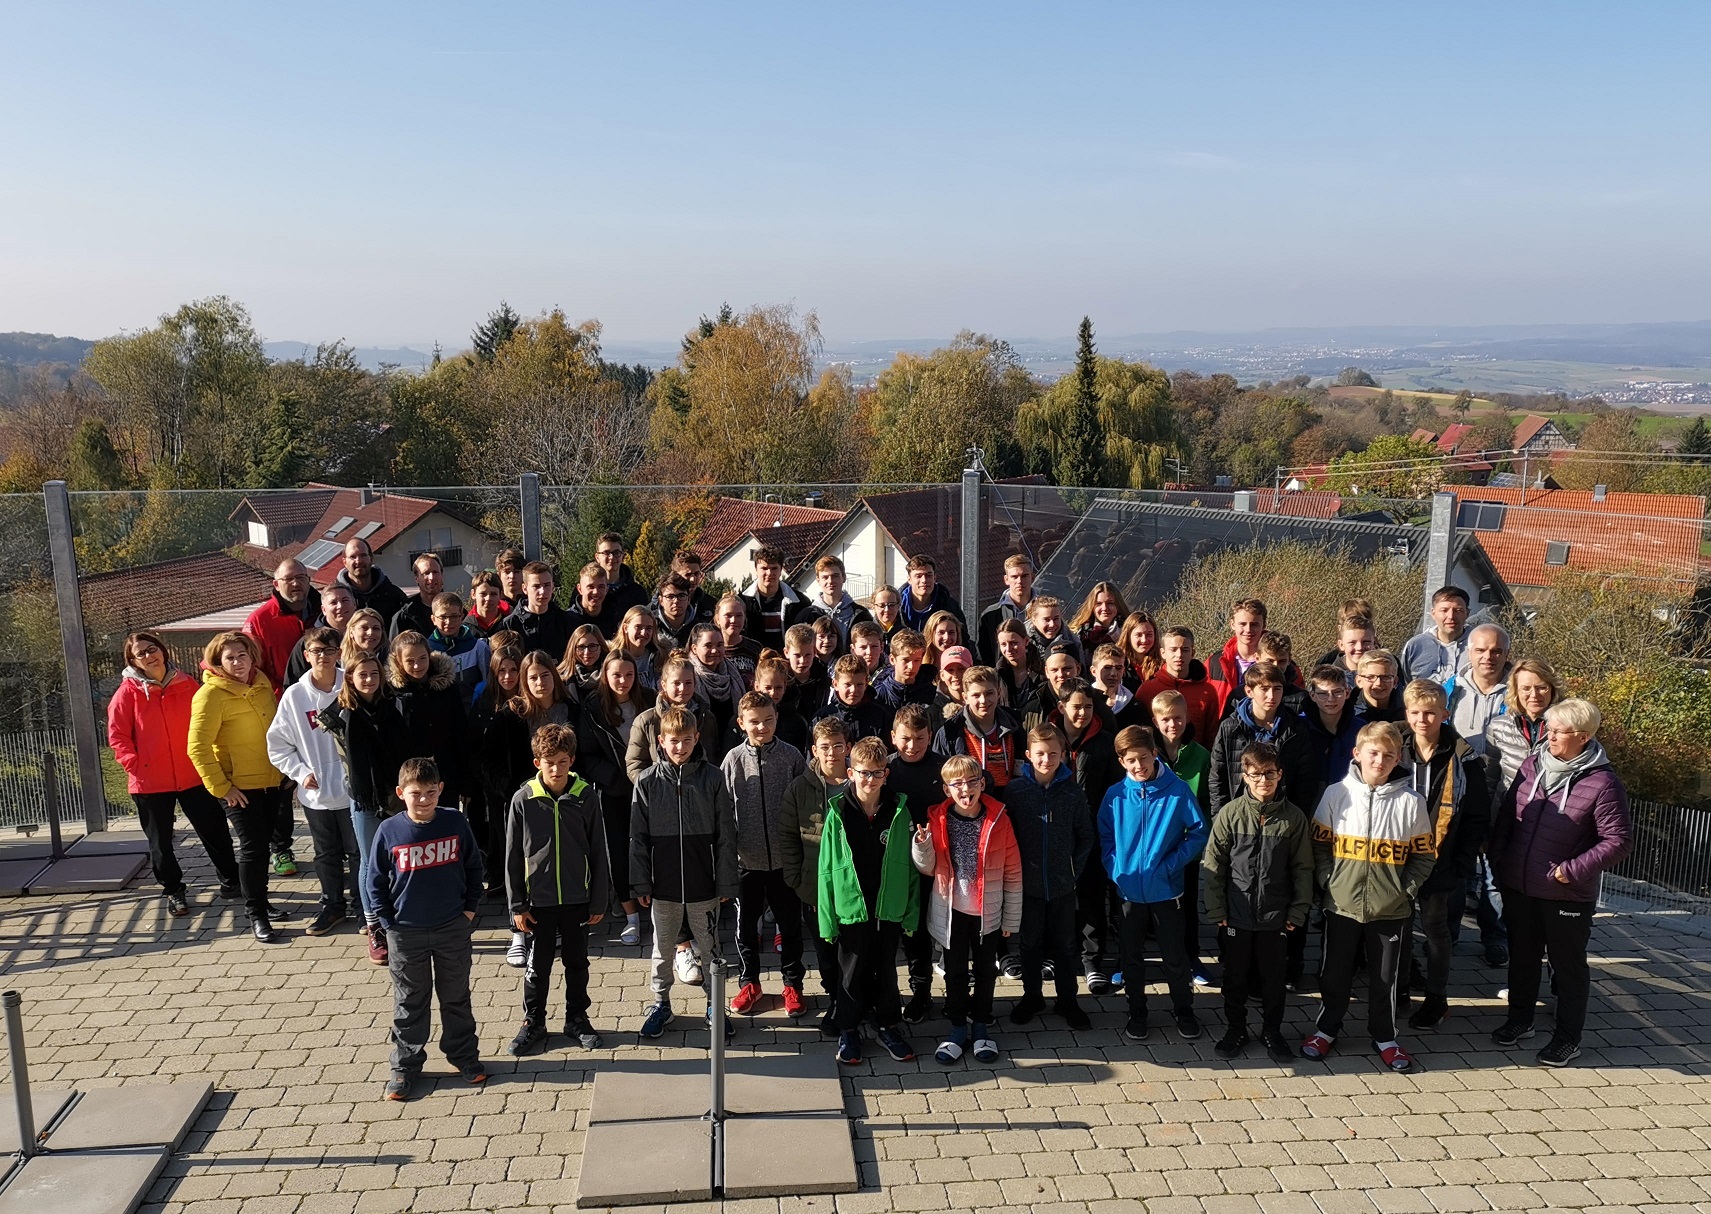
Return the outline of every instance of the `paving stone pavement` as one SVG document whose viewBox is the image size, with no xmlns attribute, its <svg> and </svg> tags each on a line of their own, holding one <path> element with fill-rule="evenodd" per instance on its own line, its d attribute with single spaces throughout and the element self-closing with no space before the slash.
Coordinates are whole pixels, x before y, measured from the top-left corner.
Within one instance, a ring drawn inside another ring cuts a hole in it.
<svg viewBox="0 0 1711 1214">
<path fill-rule="evenodd" d="M 1424 1069 L 1398 1077 L 1357 1049 L 1326 1064 L 1215 1060 L 1211 1048 L 1220 1021 L 1215 993 L 1195 997 L 1207 1034 L 1191 1043 L 1158 1032 L 1143 1046 L 1120 1042 L 1121 997 L 1100 1002 L 1090 1032 L 1070 1033 L 1049 1017 L 1026 1033 L 999 1022 L 1000 1062 L 941 1068 L 929 1055 L 942 1020 L 913 1033 L 922 1060 L 899 1065 L 880 1054 L 843 1078 L 864 1188 L 854 1195 L 681 1205 L 669 1209 L 860 1214 L 872 1211 L 1028 1209 L 1039 1214 L 1204 1211 L 1208 1214 L 1397 1214 L 1492 1210 L 1711 1211 L 1711 943 L 1641 915 L 1605 915 L 1593 930 L 1595 985 L 1586 1052 L 1576 1067 L 1552 1072 L 1489 1045 L 1502 973 L 1481 967 L 1476 940 L 1464 939 L 1455 961 L 1454 1013 L 1441 1032 L 1405 1035 Z M 659 1043 L 639 1044 L 647 965 L 640 950 L 602 940 L 593 964 L 592 1017 L 612 1048 L 591 1055 L 554 1036 L 546 1053 L 516 1063 L 503 1051 L 520 1018 L 520 974 L 504 965 L 504 926 L 492 902 L 478 932 L 473 996 L 493 1081 L 471 1090 L 436 1056 L 429 1090 L 408 1105 L 384 1102 L 390 983 L 365 957 L 354 929 L 315 941 L 300 932 L 314 908 L 313 878 L 274 879 L 282 900 L 299 911 L 278 946 L 256 945 L 230 906 L 216 903 L 200 849 L 179 844 L 192 880 L 193 915 L 172 921 L 153 887 L 79 899 L 0 899 L 0 982 L 23 992 L 33 1083 L 57 1087 L 207 1077 L 217 1094 L 143 1207 L 145 1214 L 385 1214 L 392 1211 L 572 1211 L 594 1070 L 611 1058 L 704 1058 L 701 992 L 677 993 L 678 1022 Z M 742 1025 L 732 1051 L 826 1050 L 811 1022 L 791 1023 L 775 1008 Z M 1315 1003 L 1293 998 L 1287 1026 L 1305 1034 Z M 999 981 L 1000 1015 L 1019 988 Z"/>
</svg>

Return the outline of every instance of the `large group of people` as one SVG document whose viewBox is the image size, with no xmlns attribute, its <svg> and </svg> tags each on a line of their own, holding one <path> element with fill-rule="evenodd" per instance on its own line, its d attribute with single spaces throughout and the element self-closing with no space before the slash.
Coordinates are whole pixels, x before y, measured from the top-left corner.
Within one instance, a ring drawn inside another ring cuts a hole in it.
<svg viewBox="0 0 1711 1214">
<path fill-rule="evenodd" d="M 414 597 L 385 577 L 362 539 L 349 541 L 338 577 L 316 595 L 303 565 L 287 559 L 244 629 L 212 638 L 196 675 L 176 669 L 159 634 L 132 633 L 108 720 L 171 915 L 189 914 L 189 893 L 172 844 L 177 807 L 203 842 L 226 899 L 241 899 L 256 941 L 274 944 L 289 911 L 269 894 L 270 874 L 292 874 L 296 806 L 308 828 L 321 897 L 306 933 L 323 937 L 354 916 L 369 961 L 389 966 L 395 993 L 390 1099 L 406 1099 L 427 1055 L 432 995 L 439 994 L 443 1052 L 471 1083 L 485 1080 L 468 990 L 473 926 L 483 897 L 505 899 L 509 962 L 524 972 L 515 1056 L 546 1048 L 551 977 L 563 970 L 566 1040 L 597 1049 L 604 1039 L 588 1015 L 589 931 L 608 920 L 620 946 L 651 944 L 653 962 L 640 1036 L 657 1039 L 674 1018 L 673 987 L 701 985 L 721 950 L 722 903 L 735 902 L 736 985 L 725 1026 L 776 1005 L 792 1018 L 809 1014 L 809 960 L 822 998 L 820 1026 L 845 1064 L 861 1060 L 864 1022 L 892 1058 L 911 1059 L 910 1029 L 943 1016 L 938 1061 L 998 1058 L 997 978 L 1021 983 L 1006 1019 L 1090 1026 L 1081 995 L 1126 994 L 1125 1040 L 1149 1038 L 1148 961 L 1156 956 L 1179 1038 L 1203 1034 L 1196 1002 L 1217 959 L 1225 1025 L 1214 1052 L 1233 1059 L 1249 1045 L 1249 1001 L 1259 1005 L 1258 1039 L 1271 1058 L 1327 1058 L 1339 1044 L 1357 976 L 1365 969 L 1366 1037 L 1387 1068 L 1412 1069 L 1399 1029 L 1432 1030 L 1448 1015 L 1452 949 L 1471 910 L 1487 964 L 1507 967 L 1508 1015 L 1492 1037 L 1502 1047 L 1532 1038 L 1545 959 L 1557 1005 L 1541 1064 L 1563 1066 L 1579 1054 L 1589 992 L 1588 940 L 1601 874 L 1627 851 L 1627 795 L 1596 739 L 1600 715 L 1538 659 L 1513 659 L 1502 627 L 1468 621 L 1468 595 L 1451 585 L 1434 594 L 1429 628 L 1384 648 L 1370 602 L 1351 598 L 1339 610 L 1336 648 L 1304 669 L 1258 599 L 1235 601 L 1221 644 L 1128 607 L 1119 586 L 1100 581 L 1074 606 L 1035 592 L 1028 558 L 1006 559 L 1003 594 L 971 624 L 925 555 L 909 560 L 906 583 L 854 601 L 838 557 L 821 557 L 809 591 L 787 584 L 782 553 L 760 546 L 749 591 L 711 596 L 695 552 L 680 551 L 651 593 L 632 576 L 621 536 L 606 534 L 561 607 L 554 569 L 509 549 L 460 596 L 447 591 L 437 555 L 416 557 Z M 1317 987 L 1322 1004 L 1303 1041 L 1286 1036 L 1287 993 Z M 765 992 L 767 944 L 777 956 L 778 1004 Z"/>
</svg>

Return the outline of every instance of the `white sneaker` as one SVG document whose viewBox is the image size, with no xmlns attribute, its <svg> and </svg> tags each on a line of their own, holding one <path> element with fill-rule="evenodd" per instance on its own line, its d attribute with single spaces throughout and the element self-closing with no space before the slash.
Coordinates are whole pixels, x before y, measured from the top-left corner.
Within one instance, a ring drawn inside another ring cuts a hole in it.
<svg viewBox="0 0 1711 1214">
<path fill-rule="evenodd" d="M 639 918 L 629 917 L 621 933 L 620 938 L 621 945 L 634 946 L 640 942 L 640 927 Z"/>
<path fill-rule="evenodd" d="M 507 964 L 514 968 L 523 968 L 527 965 L 530 937 L 527 933 L 514 931 L 511 936 L 511 940 L 506 953 Z"/>
<path fill-rule="evenodd" d="M 692 949 L 674 949 L 674 973 L 677 981 L 686 985 L 699 986 L 703 984 L 704 979 L 702 966 L 698 957 Z"/>
</svg>

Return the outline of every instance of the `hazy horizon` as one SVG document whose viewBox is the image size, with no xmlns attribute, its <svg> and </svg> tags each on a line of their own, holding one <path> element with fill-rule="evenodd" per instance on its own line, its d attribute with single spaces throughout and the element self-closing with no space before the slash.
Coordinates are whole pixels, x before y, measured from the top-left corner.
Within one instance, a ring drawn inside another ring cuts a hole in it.
<svg viewBox="0 0 1711 1214">
<path fill-rule="evenodd" d="M 1711 84 L 1698 61 L 1711 8 L 1681 4 L 1453 4 L 1417 10 L 1351 4 L 1183 6 L 871 6 L 855 12 L 756 3 L 741 10 L 525 4 L 477 14 L 445 3 L 274 8 L 185 3 L 163 10 L 93 3 L 23 9 L 8 14 L 10 54 L 0 98 L 9 162 L 0 201 L 0 329 L 99 337 L 145 327 L 186 300 L 222 293 L 242 301 L 270 340 L 455 348 L 502 298 L 526 316 L 559 305 L 574 319 L 600 319 L 610 345 L 668 344 L 721 304 L 789 303 L 818 313 L 829 342 L 911 341 L 968 328 L 1017 340 L 1056 341 L 1089 313 L 1104 334 L 1241 333 L 1274 328 L 1663 322 L 1705 314 L 1711 228 L 1704 221 Z"/>
</svg>

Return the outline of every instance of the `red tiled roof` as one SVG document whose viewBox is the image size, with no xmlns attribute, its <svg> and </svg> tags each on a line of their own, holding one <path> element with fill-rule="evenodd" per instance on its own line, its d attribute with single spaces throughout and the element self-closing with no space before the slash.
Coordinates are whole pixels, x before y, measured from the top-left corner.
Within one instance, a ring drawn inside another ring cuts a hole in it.
<svg viewBox="0 0 1711 1214">
<path fill-rule="evenodd" d="M 1339 517 L 1343 499 L 1337 494 L 1311 490 L 1280 492 L 1268 488 L 1254 490 L 1255 499 L 1254 510 L 1261 513 L 1310 518 L 1328 519 Z"/>
<path fill-rule="evenodd" d="M 785 577 L 793 576 L 804 560 L 818 548 L 821 543 L 845 516 L 837 512 L 829 512 L 835 516 L 829 519 L 818 519 L 806 522 L 759 528 L 747 533 L 735 543 L 727 547 L 727 552 L 743 543 L 752 535 L 759 544 L 778 548 L 785 556 Z"/>
<path fill-rule="evenodd" d="M 714 508 L 697 537 L 693 547 L 709 565 L 750 534 L 765 531 L 777 524 L 784 527 L 814 522 L 833 523 L 845 516 L 842 511 L 798 505 L 722 496 L 715 499 Z"/>
<path fill-rule="evenodd" d="M 247 510 L 269 527 L 283 530 L 308 526 L 321 519 L 337 491 L 334 487 L 309 487 L 304 489 L 273 492 L 260 491 L 247 494 L 228 517 L 235 520 Z"/>
<path fill-rule="evenodd" d="M 414 524 L 441 505 L 437 501 L 380 491 L 365 505 L 362 500 L 363 490 L 338 488 L 333 493 L 321 516 L 306 540 L 281 546 L 268 554 L 269 566 L 289 557 L 297 557 L 321 540 L 343 545 L 372 523 L 378 525 L 363 538 L 377 554 L 405 535 Z M 311 572 L 311 582 L 317 586 L 330 585 L 343 567 L 342 553 L 335 553 Z M 347 517 L 352 520 L 333 535 L 328 534 L 338 522 Z"/>
<path fill-rule="evenodd" d="M 1471 424 L 1461 423 L 1454 423 L 1448 427 L 1435 441 L 1440 450 L 1447 454 L 1454 454 L 1464 439 L 1475 429 Z"/>
<path fill-rule="evenodd" d="M 1499 530 L 1478 532 L 1479 541 L 1506 582 L 1511 586 L 1546 587 L 1560 571 L 1622 574 L 1670 584 L 1692 584 L 1697 577 L 1706 503 L 1704 497 L 1613 492 L 1597 503 L 1588 490 L 1534 489 L 1523 490 L 1485 486 L 1454 486 L 1459 500 L 1507 504 Z M 1547 547 L 1554 542 L 1567 544 L 1565 564 L 1546 564 Z"/>
<path fill-rule="evenodd" d="M 120 633 L 264 601 L 272 586 L 270 575 L 222 551 L 218 551 L 80 578 L 80 597 L 92 632 Z"/>
<path fill-rule="evenodd" d="M 1541 430 L 1548 425 L 1554 425 L 1552 419 L 1538 415 L 1529 414 L 1516 426 L 1513 439 L 1513 445 L 1515 449 L 1523 448 L 1538 435 Z"/>
<path fill-rule="evenodd" d="M 1434 443 L 1438 441 L 1438 436 L 1434 431 L 1422 427 L 1415 430 L 1410 436 L 1411 440 L 1421 442 L 1430 443 Z"/>
<path fill-rule="evenodd" d="M 988 487 L 985 526 L 980 543 L 980 586 L 983 603 L 995 598 L 1002 586 L 1002 566 L 1007 556 L 1022 550 L 1017 528 L 1034 554 L 1036 565 L 1042 566 L 1078 518 L 1044 477 L 1038 475 L 1003 479 Z M 955 597 L 965 598 L 960 585 L 961 561 L 961 486 L 948 486 L 875 495 L 860 499 L 857 509 L 865 505 L 906 558 L 924 554 L 934 558 L 938 578 Z"/>
</svg>

